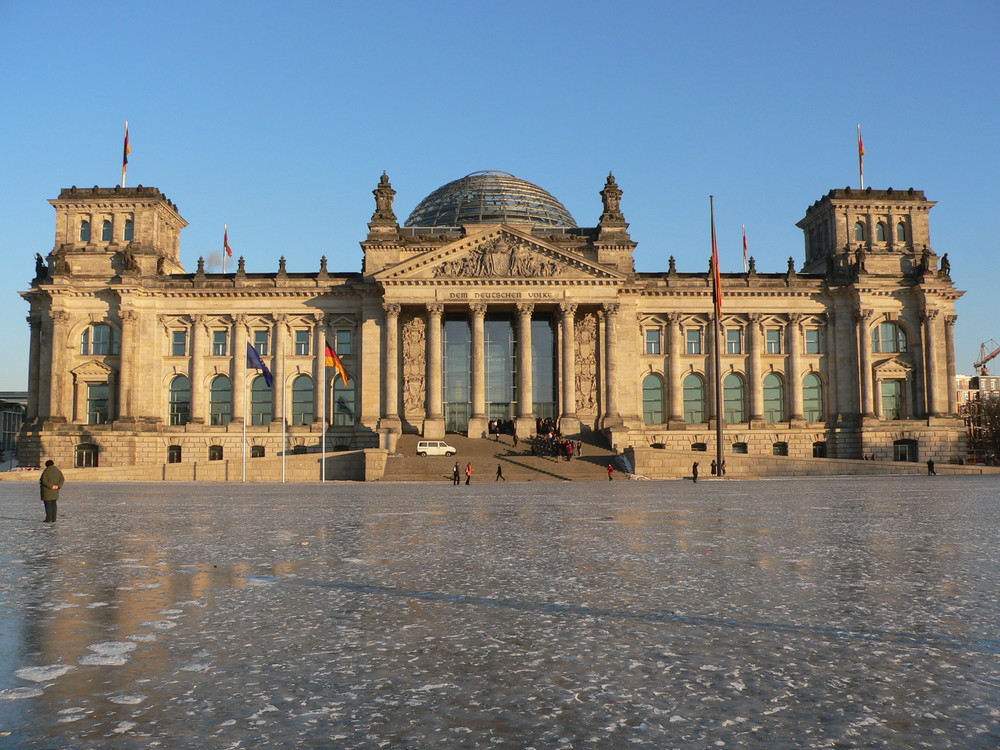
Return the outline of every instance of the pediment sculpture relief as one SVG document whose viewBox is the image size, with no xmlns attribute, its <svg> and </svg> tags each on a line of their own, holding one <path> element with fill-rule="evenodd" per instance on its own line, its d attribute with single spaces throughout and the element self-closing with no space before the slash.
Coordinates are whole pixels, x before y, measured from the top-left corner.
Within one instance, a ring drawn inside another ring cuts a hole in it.
<svg viewBox="0 0 1000 750">
<path fill-rule="evenodd" d="M 556 262 L 538 256 L 527 243 L 512 241 L 508 238 L 501 236 L 474 248 L 464 257 L 444 262 L 434 269 L 434 277 L 441 278 L 525 277 L 553 277 L 560 274 L 562 266 Z"/>
</svg>

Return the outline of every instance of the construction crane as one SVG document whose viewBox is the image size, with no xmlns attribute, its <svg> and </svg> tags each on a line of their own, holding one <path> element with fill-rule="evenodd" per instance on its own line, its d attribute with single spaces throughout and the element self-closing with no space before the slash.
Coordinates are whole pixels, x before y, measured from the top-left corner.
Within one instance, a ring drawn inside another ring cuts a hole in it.
<svg viewBox="0 0 1000 750">
<path fill-rule="evenodd" d="M 979 371 L 979 375 L 989 375 L 987 364 L 990 360 L 1000 355 L 1000 345 L 995 340 L 991 339 L 981 344 L 981 351 L 979 360 L 974 364 L 974 368 Z"/>
</svg>

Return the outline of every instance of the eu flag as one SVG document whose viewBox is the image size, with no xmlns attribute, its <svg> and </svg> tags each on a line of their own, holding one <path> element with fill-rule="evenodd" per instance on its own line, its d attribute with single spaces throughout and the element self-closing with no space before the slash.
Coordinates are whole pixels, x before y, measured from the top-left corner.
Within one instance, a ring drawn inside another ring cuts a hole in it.
<svg viewBox="0 0 1000 750">
<path fill-rule="evenodd" d="M 273 386 L 273 376 L 268 368 L 253 345 L 247 342 L 247 366 L 262 371 L 268 388 Z"/>
</svg>

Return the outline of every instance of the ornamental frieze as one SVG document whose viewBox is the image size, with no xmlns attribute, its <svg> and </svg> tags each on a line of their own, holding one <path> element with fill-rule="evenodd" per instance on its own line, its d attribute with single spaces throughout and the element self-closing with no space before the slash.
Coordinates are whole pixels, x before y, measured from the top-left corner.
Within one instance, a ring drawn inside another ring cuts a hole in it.
<svg viewBox="0 0 1000 750">
<path fill-rule="evenodd" d="M 469 254 L 462 258 L 443 262 L 434 269 L 434 277 L 439 278 L 505 278 L 514 277 L 537 278 L 550 278 L 560 275 L 563 267 L 554 261 L 541 258 L 525 243 L 520 242 L 512 243 L 507 237 L 501 236 L 470 250 Z"/>
</svg>

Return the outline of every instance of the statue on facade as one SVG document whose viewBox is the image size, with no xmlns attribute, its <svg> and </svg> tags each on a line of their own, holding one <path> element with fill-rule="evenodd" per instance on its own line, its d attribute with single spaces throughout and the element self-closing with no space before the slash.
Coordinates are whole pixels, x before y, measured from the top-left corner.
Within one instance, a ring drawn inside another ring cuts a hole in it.
<svg viewBox="0 0 1000 750">
<path fill-rule="evenodd" d="M 44 258 L 39 253 L 35 253 L 35 280 L 38 281 L 45 279 L 48 275 L 48 269 Z"/>
<path fill-rule="evenodd" d="M 951 267 L 950 261 L 948 257 L 948 253 L 944 253 L 941 257 L 940 266 L 940 271 L 943 276 L 950 277 L 950 273 Z"/>
<path fill-rule="evenodd" d="M 132 244 L 128 244 L 121 252 L 122 256 L 122 261 L 124 270 L 129 271 L 138 271 L 139 267 Z"/>
<path fill-rule="evenodd" d="M 396 222 L 397 220 L 393 207 L 393 202 L 396 192 L 392 187 L 386 172 L 383 172 L 378 186 L 373 192 L 376 203 L 376 210 L 372 217 L 373 222 L 377 220 L 391 222 Z"/>
</svg>

